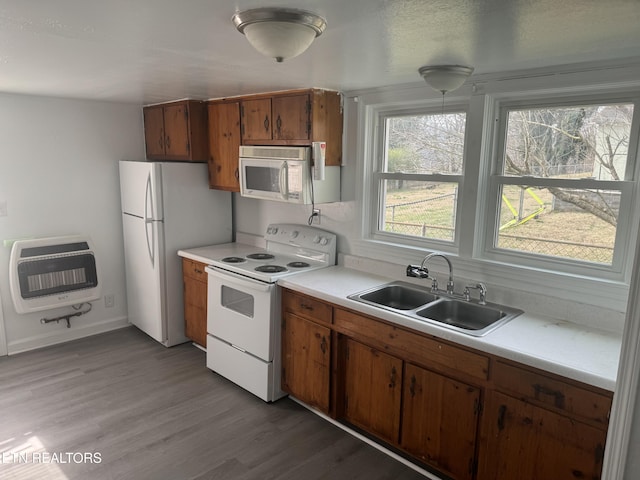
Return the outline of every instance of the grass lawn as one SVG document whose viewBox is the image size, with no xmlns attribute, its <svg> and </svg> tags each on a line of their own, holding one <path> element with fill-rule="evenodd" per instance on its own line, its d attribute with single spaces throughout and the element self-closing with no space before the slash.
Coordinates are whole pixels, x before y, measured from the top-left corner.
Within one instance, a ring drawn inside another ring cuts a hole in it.
<svg viewBox="0 0 640 480">
<path fill-rule="evenodd" d="M 615 227 L 589 213 L 581 211 L 553 211 L 552 194 L 543 189 L 536 189 L 532 192 L 544 203 L 544 210 L 525 223 L 500 230 L 499 242 L 500 247 L 555 256 L 578 259 L 610 264 L 616 231 Z M 406 188 L 387 191 L 385 219 L 387 231 L 416 236 L 425 236 L 429 238 L 452 240 L 455 212 L 456 191 L 452 185 L 437 184 L 431 188 Z M 525 217 L 539 209 L 540 205 L 534 197 L 516 186 L 506 186 L 504 193 L 512 207 L 517 211 L 522 210 L 521 217 Z M 514 215 L 503 200 L 501 212 L 501 226 L 513 219 Z M 515 239 L 511 237 L 525 237 L 529 240 Z"/>
</svg>

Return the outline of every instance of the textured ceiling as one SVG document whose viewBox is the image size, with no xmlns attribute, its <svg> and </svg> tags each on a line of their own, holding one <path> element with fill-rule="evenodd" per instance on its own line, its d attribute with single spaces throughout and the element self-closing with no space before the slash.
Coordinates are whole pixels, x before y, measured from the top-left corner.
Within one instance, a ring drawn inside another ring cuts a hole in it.
<svg viewBox="0 0 640 480">
<path fill-rule="evenodd" d="M 585 62 L 640 61 L 640 0 L 280 0 L 270 5 L 295 7 L 313 11 L 327 18 L 328 28 L 304 54 L 280 64 L 255 52 L 230 21 L 235 11 L 267 5 L 264 1 L 248 0 L 110 0 L 104 3 L 87 0 L 3 0 L 0 4 L 0 91 L 4 92 L 149 103 L 189 97 L 203 99 L 299 87 L 319 87 L 346 90 L 419 82 L 418 68 L 424 64 L 457 63 L 475 66 L 475 74 L 491 73 Z"/>
</svg>

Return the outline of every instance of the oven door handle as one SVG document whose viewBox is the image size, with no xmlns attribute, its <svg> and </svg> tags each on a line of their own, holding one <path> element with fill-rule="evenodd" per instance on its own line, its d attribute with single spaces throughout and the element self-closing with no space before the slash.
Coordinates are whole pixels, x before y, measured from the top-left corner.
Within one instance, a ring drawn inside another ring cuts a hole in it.
<svg viewBox="0 0 640 480">
<path fill-rule="evenodd" d="M 214 266 L 208 266 L 204 269 L 208 274 L 222 280 L 225 283 L 233 284 L 256 291 L 267 292 L 275 285 L 273 284 L 267 283 L 237 274 L 229 272 Z"/>
</svg>

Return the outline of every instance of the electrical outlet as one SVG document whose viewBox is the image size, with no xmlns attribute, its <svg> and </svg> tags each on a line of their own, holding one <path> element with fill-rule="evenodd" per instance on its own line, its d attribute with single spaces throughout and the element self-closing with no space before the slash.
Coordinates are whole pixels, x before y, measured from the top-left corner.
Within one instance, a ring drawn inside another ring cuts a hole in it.
<svg viewBox="0 0 640 480">
<path fill-rule="evenodd" d="M 8 215 L 7 205 L 7 201 L 5 200 L 0 200 L 0 217 L 3 217 Z"/>
<path fill-rule="evenodd" d="M 321 210 L 319 209 L 313 209 L 312 220 L 312 224 L 315 225 L 320 225 L 321 223 Z"/>
<path fill-rule="evenodd" d="M 115 303 L 115 294 L 106 294 L 104 298 L 105 307 L 108 308 L 114 307 Z"/>
</svg>

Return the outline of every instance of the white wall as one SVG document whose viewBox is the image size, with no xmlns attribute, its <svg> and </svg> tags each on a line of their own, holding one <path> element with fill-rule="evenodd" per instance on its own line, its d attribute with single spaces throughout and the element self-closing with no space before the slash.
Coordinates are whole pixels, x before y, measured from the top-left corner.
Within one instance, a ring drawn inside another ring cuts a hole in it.
<svg viewBox="0 0 640 480">
<path fill-rule="evenodd" d="M 0 290 L 8 349 L 10 353 L 68 340 L 126 325 L 126 298 L 118 174 L 118 160 L 123 159 L 144 159 L 142 106 L 136 105 L 0 94 L 0 202 L 6 202 L 8 215 L 0 218 Z M 115 293 L 115 307 L 106 309 L 102 299 L 93 303 L 93 312 L 72 320 L 71 329 L 65 323 L 42 325 L 40 319 L 72 311 L 70 307 L 33 314 L 16 314 L 9 292 L 9 262 L 10 248 L 2 245 L 1 241 L 21 238 L 54 236 L 86 233 L 93 239 L 100 267 L 104 294 Z"/>
</svg>

